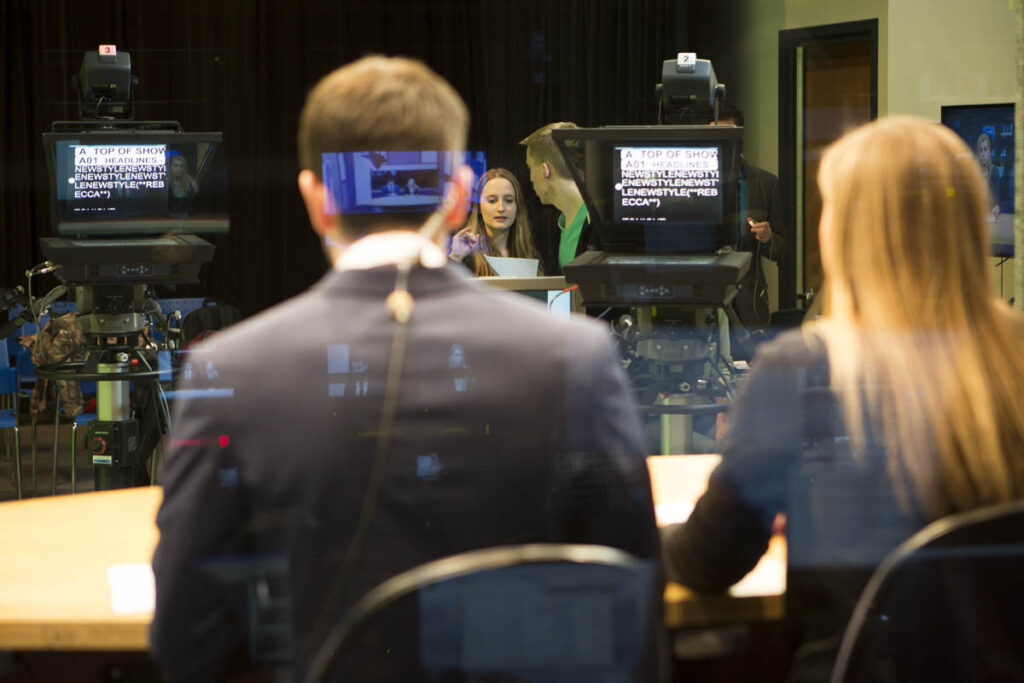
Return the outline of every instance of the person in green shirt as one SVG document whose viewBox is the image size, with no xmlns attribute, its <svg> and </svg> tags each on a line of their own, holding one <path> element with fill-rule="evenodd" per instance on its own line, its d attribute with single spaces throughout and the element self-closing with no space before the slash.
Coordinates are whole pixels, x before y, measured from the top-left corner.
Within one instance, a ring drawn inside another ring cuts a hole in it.
<svg viewBox="0 0 1024 683">
<path fill-rule="evenodd" d="M 576 124 L 569 122 L 557 122 L 543 126 L 522 140 L 520 144 L 526 147 L 526 159 L 530 174 L 531 184 L 541 203 L 554 206 L 561 212 L 558 222 L 560 233 L 558 256 L 558 268 L 560 273 L 565 265 L 585 250 L 590 242 L 590 226 L 588 212 L 567 164 L 551 136 L 553 129 L 577 128 Z M 579 157 L 572 160 L 577 169 L 582 168 L 582 149 L 569 146 L 570 154 Z"/>
</svg>

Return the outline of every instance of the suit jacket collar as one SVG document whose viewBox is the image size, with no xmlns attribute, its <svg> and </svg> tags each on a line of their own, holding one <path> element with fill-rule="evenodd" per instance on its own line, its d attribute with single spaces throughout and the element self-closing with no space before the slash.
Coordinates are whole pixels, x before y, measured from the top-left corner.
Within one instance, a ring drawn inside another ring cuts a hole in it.
<svg viewBox="0 0 1024 683">
<path fill-rule="evenodd" d="M 397 268 L 394 264 L 372 268 L 339 271 L 331 268 L 314 287 L 329 296 L 364 295 L 383 298 L 393 291 L 396 283 Z M 468 270 L 459 264 L 450 263 L 442 268 L 426 268 L 420 265 L 413 267 L 409 274 L 408 290 L 416 296 L 425 296 L 450 293 L 468 288 L 482 290 L 481 286 L 471 281 Z"/>
</svg>

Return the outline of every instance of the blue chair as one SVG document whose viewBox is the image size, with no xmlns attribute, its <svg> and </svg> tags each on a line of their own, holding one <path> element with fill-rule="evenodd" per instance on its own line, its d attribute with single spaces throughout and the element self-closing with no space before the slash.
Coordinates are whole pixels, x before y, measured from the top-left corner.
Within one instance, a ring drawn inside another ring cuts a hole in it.
<svg viewBox="0 0 1024 683">
<path fill-rule="evenodd" d="M 37 326 L 33 322 L 23 324 L 17 333 L 8 338 L 8 351 L 14 359 L 14 367 L 16 368 L 19 391 L 26 394 L 30 394 L 35 382 L 34 365 L 31 359 L 31 350 L 16 341 L 18 337 L 37 333 Z M 44 324 L 49 318 L 44 316 Z"/>
<path fill-rule="evenodd" d="M 70 478 L 71 494 L 76 493 L 76 484 L 77 460 L 76 456 L 77 432 L 79 428 L 97 419 L 97 413 L 83 413 L 73 417 L 71 428 L 70 467 Z M 58 434 L 60 417 L 60 397 L 58 391 L 55 410 L 54 440 L 51 488 L 51 495 L 56 495 L 58 454 L 59 450 Z"/>
<path fill-rule="evenodd" d="M 19 352 L 17 356 L 19 388 L 35 385 L 35 365 L 32 360 L 30 350 L 18 344 Z M 51 494 L 56 494 L 56 468 L 59 450 L 59 429 L 61 420 L 60 391 L 55 389 L 57 396 L 55 406 L 53 433 L 53 466 L 51 488 Z M 71 477 L 71 494 L 76 492 L 75 446 L 78 427 L 97 419 L 96 413 L 84 413 L 74 417 L 72 424 L 72 437 L 71 456 L 72 460 Z M 31 433 L 32 441 L 31 452 L 32 486 L 33 493 L 38 491 L 37 468 L 37 423 L 34 417 L 31 421 Z M 96 382 L 79 382 L 84 395 L 96 394 Z M 20 330 L 19 336 L 37 333 L 37 326 L 33 323 L 25 323 Z M 58 315 L 75 310 L 74 304 L 67 304 L 54 311 Z M 45 328 L 50 316 L 41 316 L 39 329 Z M 31 395 L 32 390 L 28 390 L 26 394 Z"/>
<path fill-rule="evenodd" d="M 177 312 L 180 314 L 179 325 L 189 313 L 203 306 L 205 299 L 201 297 L 195 297 L 193 298 L 163 298 L 157 300 L 158 305 L 165 316 L 170 316 Z M 153 330 L 153 337 L 158 341 L 164 341 L 161 331 Z"/>
<path fill-rule="evenodd" d="M 13 353 L 16 365 L 16 386 L 18 391 L 27 395 L 31 395 L 36 380 L 35 369 L 30 350 L 20 344 L 12 343 L 9 348 Z M 75 494 L 77 481 L 75 464 L 76 458 L 77 430 L 81 426 L 97 419 L 96 413 L 86 413 L 75 416 L 72 423 L 71 468 L 71 492 Z M 55 412 L 53 439 L 53 467 L 51 487 L 51 493 L 56 493 L 56 467 L 59 449 L 60 403 L 58 390 Z M 37 424 L 34 418 L 31 423 L 32 447 L 31 453 L 32 467 L 32 490 L 37 492 Z M 45 327 L 50 319 L 49 315 L 40 316 L 38 328 L 34 321 L 23 324 L 18 333 L 12 337 L 30 335 Z M 73 302 L 53 302 L 51 309 L 55 315 L 60 315 L 78 310 Z M 96 382 L 87 381 L 80 383 L 84 395 L 96 394 Z M 12 317 L 20 313 L 22 308 L 17 307 L 8 313 Z"/>
<path fill-rule="evenodd" d="M 18 382 L 16 369 L 10 366 L 7 339 L 0 339 L 0 430 L 12 429 L 14 434 L 14 458 L 13 463 L 15 484 L 18 499 L 23 498 L 21 471 L 20 438 L 18 423 Z M 5 438 L 5 451 L 9 459 L 11 454 Z"/>
</svg>

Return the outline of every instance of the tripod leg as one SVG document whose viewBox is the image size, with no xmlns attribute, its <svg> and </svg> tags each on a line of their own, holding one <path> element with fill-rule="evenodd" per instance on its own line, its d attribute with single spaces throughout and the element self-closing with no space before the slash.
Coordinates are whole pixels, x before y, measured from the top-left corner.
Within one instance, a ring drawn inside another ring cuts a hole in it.
<svg viewBox="0 0 1024 683">
<path fill-rule="evenodd" d="M 15 424 L 14 429 L 14 447 L 15 445 L 14 461 L 13 465 L 15 469 L 15 475 L 17 494 L 18 499 L 21 500 L 23 496 L 22 483 L 21 462 L 20 439 L 18 427 Z"/>
<path fill-rule="evenodd" d="M 76 450 L 78 425 L 77 420 L 72 424 L 71 439 L 71 494 L 76 494 Z"/>
<path fill-rule="evenodd" d="M 59 390 L 56 393 L 56 397 L 54 421 L 53 442 L 53 464 L 51 484 L 51 495 L 56 495 L 57 466 L 59 439 L 60 409 L 60 395 Z"/>
<path fill-rule="evenodd" d="M 37 482 L 37 421 L 35 416 L 33 416 L 31 422 L 31 430 L 32 446 L 31 450 L 32 468 L 32 490 L 34 495 L 38 491 Z"/>
</svg>

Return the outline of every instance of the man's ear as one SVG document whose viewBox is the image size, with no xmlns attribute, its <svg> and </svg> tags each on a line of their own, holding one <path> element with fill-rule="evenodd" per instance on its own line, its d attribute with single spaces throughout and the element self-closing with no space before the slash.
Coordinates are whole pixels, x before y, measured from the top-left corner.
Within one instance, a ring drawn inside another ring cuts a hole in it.
<svg viewBox="0 0 1024 683">
<path fill-rule="evenodd" d="M 474 173 L 470 167 L 463 165 L 455 170 L 449 183 L 443 203 L 430 217 L 423 226 L 420 231 L 423 236 L 437 244 L 442 244 L 448 237 L 452 231 L 463 227 L 468 213 L 468 197 L 474 181 Z"/>
<path fill-rule="evenodd" d="M 333 216 L 326 212 L 326 188 L 311 169 L 303 169 L 298 176 L 298 188 L 305 204 L 311 225 L 318 235 L 324 236 L 334 231 L 337 227 Z"/>
<path fill-rule="evenodd" d="M 468 213 L 468 199 L 474 180 L 474 173 L 468 165 L 462 165 L 456 169 L 449 186 L 444 205 L 444 222 L 449 229 L 460 228 L 465 223 Z"/>
</svg>

